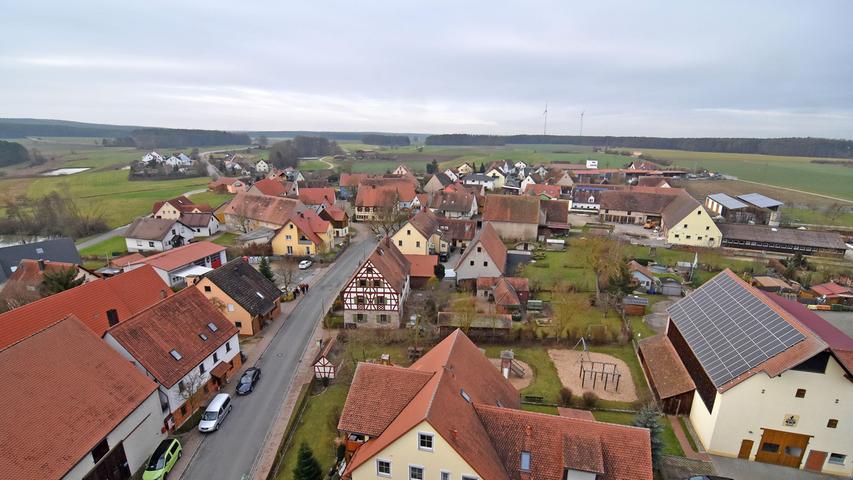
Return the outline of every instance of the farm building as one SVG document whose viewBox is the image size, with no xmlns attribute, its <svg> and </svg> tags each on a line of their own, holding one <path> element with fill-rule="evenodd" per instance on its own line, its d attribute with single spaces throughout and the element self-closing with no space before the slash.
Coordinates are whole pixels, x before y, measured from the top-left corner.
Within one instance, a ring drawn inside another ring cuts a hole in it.
<svg viewBox="0 0 853 480">
<path fill-rule="evenodd" d="M 767 224 L 773 226 L 779 226 L 780 213 L 779 208 L 784 203 L 756 193 L 732 197 L 724 193 L 717 193 L 706 196 L 705 206 L 711 213 L 724 218 L 728 223 L 757 224 Z"/>
<path fill-rule="evenodd" d="M 626 315 L 644 315 L 649 302 L 647 298 L 631 295 L 622 298 L 622 306 L 623 310 Z"/>
<path fill-rule="evenodd" d="M 719 224 L 718 226 L 723 235 L 722 247 L 726 247 L 789 253 L 798 253 L 812 255 L 843 256 L 847 248 L 841 236 L 837 233 L 790 229 L 780 229 L 755 225 L 733 224 Z"/>
<path fill-rule="evenodd" d="M 656 399 L 661 405 L 663 412 L 668 414 L 683 415 L 689 414 L 692 404 L 695 389 L 695 385 L 669 339 L 664 334 L 640 340 L 638 355 Z"/>
</svg>

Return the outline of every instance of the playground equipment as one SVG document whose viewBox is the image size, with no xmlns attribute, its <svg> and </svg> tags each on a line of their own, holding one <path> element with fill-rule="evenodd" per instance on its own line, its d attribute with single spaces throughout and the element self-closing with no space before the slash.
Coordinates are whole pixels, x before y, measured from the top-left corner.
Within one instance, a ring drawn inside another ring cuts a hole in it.
<svg viewBox="0 0 853 480">
<path fill-rule="evenodd" d="M 592 382 L 593 391 L 600 380 L 604 383 L 604 390 L 607 391 L 608 387 L 612 387 L 614 392 L 618 392 L 619 384 L 621 376 L 615 363 L 587 360 L 581 360 L 579 375 L 582 381 L 582 387 L 585 387 L 585 383 L 589 377 Z"/>
</svg>

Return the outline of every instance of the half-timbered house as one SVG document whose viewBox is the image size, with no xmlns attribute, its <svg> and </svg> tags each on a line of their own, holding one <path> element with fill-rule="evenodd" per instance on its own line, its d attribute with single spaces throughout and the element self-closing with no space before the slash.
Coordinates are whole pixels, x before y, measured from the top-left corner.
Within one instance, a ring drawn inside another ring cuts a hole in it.
<svg viewBox="0 0 853 480">
<path fill-rule="evenodd" d="M 341 292 L 341 298 L 344 310 L 344 323 L 347 328 L 395 328 L 400 326 L 403 312 L 403 305 L 411 288 L 409 275 L 410 263 L 386 236 L 359 268 Z"/>
</svg>

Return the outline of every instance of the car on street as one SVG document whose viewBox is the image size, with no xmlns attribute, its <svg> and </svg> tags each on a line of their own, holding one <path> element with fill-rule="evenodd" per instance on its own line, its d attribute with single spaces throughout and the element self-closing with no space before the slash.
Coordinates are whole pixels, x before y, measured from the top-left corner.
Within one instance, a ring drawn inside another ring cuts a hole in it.
<svg viewBox="0 0 853 480">
<path fill-rule="evenodd" d="M 698 475 L 696 476 L 692 476 L 687 478 L 686 480 L 734 480 L 728 477 L 724 477 L 713 475 Z"/>
<path fill-rule="evenodd" d="M 298 267 L 301 270 L 305 270 L 311 267 L 313 263 L 311 260 L 306 259 L 299 262 Z"/>
<path fill-rule="evenodd" d="M 165 478 L 168 473 L 172 470 L 177 461 L 182 456 L 182 447 L 178 439 L 174 438 L 168 438 L 161 441 L 151 456 L 143 473 L 142 480 L 160 480 Z"/>
<path fill-rule="evenodd" d="M 225 393 L 215 395 L 206 408 L 198 425 L 199 431 L 203 433 L 217 431 L 224 420 L 233 407 L 230 395 Z"/>
<path fill-rule="evenodd" d="M 261 369 L 256 367 L 252 367 L 247 369 L 241 377 L 236 388 L 237 395 L 247 395 L 251 393 L 261 376 Z"/>
</svg>

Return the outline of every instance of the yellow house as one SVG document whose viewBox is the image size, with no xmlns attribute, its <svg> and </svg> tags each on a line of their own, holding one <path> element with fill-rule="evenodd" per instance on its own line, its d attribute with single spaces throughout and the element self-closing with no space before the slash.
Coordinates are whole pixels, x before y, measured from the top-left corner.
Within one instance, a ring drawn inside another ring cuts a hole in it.
<svg viewBox="0 0 853 480">
<path fill-rule="evenodd" d="M 506 177 L 499 169 L 495 167 L 496 168 L 492 168 L 486 172 L 486 175 L 493 179 L 494 190 L 498 190 L 502 189 L 506 181 Z"/>
<path fill-rule="evenodd" d="M 241 336 L 250 336 L 259 332 L 267 322 L 271 321 L 280 313 L 280 291 L 274 284 L 247 263 L 243 258 L 239 257 L 212 271 L 202 277 L 195 283 L 195 287 L 217 306 L 227 319 L 237 327 Z"/>
<path fill-rule="evenodd" d="M 308 256 L 329 251 L 333 243 L 334 233 L 331 223 L 322 219 L 311 211 L 296 214 L 276 233 L 271 242 L 274 255 L 299 256 Z"/>
<path fill-rule="evenodd" d="M 437 218 L 429 210 L 424 210 L 413 217 L 405 224 L 391 237 L 392 241 L 399 251 L 405 255 L 428 255 L 448 251 L 448 243 L 442 239 L 441 232 Z"/>
<path fill-rule="evenodd" d="M 662 212 L 662 227 L 667 239 L 667 243 L 672 244 L 713 248 L 720 247 L 722 240 L 722 234 L 706 209 L 686 192 L 677 196 Z"/>
</svg>

